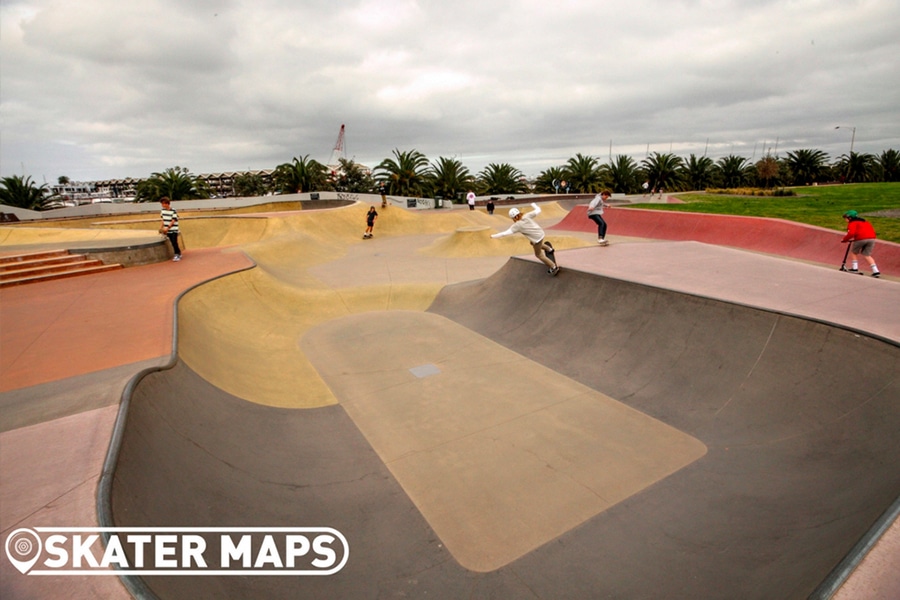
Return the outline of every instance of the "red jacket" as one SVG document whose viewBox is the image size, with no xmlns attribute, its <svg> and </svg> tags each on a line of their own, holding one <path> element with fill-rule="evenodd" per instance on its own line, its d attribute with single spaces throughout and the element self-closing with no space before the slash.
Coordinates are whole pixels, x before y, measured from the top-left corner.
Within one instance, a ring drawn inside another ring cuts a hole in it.
<svg viewBox="0 0 900 600">
<path fill-rule="evenodd" d="M 841 241 L 844 242 L 869 239 L 876 239 L 876 234 L 874 228 L 868 221 L 856 218 L 849 219 L 847 233 Z"/>
</svg>

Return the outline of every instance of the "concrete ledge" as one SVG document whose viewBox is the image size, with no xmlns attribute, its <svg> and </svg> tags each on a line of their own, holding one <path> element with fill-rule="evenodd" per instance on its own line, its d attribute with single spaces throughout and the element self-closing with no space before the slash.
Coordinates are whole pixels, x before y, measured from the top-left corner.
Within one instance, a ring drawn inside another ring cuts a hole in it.
<svg viewBox="0 0 900 600">
<path fill-rule="evenodd" d="M 151 264 L 168 260 L 173 256 L 171 247 L 166 239 L 161 239 L 153 243 L 103 248 L 78 248 L 71 250 L 100 260 L 105 264 L 117 263 L 129 267 Z"/>
</svg>

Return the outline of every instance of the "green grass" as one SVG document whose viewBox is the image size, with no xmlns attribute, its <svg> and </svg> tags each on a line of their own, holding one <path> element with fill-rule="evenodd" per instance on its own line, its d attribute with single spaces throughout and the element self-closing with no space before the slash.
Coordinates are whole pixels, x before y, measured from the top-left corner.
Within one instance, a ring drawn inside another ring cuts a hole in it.
<svg viewBox="0 0 900 600">
<path fill-rule="evenodd" d="M 900 211 L 900 183 L 871 183 L 793 188 L 797 196 L 778 197 L 741 196 L 697 193 L 673 194 L 686 204 L 641 204 L 632 206 L 650 209 L 777 218 L 809 224 L 840 231 L 846 231 L 846 223 L 841 216 L 846 210 L 854 209 L 873 224 L 879 239 L 900 243 L 900 217 L 871 216 L 867 213 L 892 209 Z"/>
</svg>

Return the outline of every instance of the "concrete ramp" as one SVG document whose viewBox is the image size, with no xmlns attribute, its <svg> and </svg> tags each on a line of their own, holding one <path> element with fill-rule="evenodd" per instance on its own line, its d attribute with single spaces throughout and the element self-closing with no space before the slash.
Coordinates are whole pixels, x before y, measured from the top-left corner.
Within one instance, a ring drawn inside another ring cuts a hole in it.
<svg viewBox="0 0 900 600">
<path fill-rule="evenodd" d="M 900 462 L 893 437 L 900 423 L 900 348 L 823 323 L 571 270 L 549 281 L 533 262 L 513 259 L 498 274 L 484 281 L 445 288 L 430 309 L 699 440 L 709 448 L 706 456 L 643 492 L 628 499 L 553 543 L 522 559 L 521 569 L 564 568 L 575 558 L 556 555 L 560 548 L 577 548 L 591 568 L 578 573 L 585 587 L 621 597 L 677 597 L 806 598 L 900 494 Z M 636 565 L 654 565 L 649 571 Z"/>
<path fill-rule="evenodd" d="M 339 530 L 348 538 L 351 559 L 340 573 L 327 577 L 147 577 L 144 582 L 162 598 L 428 597 L 433 598 L 807 598 L 900 493 L 900 460 L 894 439 L 900 425 L 900 351 L 896 344 L 820 322 L 567 268 L 553 279 L 531 259 L 513 259 L 486 280 L 445 286 L 427 313 L 383 311 L 344 316 L 306 332 L 298 342 L 339 403 L 307 409 L 278 408 L 244 401 L 214 386 L 183 363 L 141 379 L 129 404 L 111 496 L 112 512 L 117 526 L 328 526 Z M 306 381 L 290 381 L 302 395 Z"/>
</svg>

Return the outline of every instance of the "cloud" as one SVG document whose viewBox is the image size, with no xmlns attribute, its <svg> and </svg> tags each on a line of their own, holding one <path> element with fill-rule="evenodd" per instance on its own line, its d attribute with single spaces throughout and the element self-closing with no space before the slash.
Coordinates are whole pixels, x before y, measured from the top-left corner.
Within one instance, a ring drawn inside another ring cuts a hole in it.
<svg viewBox="0 0 900 600">
<path fill-rule="evenodd" d="M 491 162 L 509 162 L 532 176 L 580 152 L 606 159 L 610 151 L 642 158 L 647 151 L 749 153 L 775 139 L 782 150 L 813 147 L 839 156 L 849 143 L 835 125 L 857 126 L 855 150 L 873 152 L 900 147 L 899 41 L 894 30 L 900 19 L 900 6 L 890 0 L 861 0 L 837 3 L 820 0 L 641 0 L 579 1 L 495 0 L 440 2 L 436 0 L 288 1 L 205 0 L 191 3 L 163 0 L 126 3 L 110 0 L 23 0 L 0 4 L 0 169 L 4 176 L 24 170 L 38 180 L 66 175 L 74 179 L 141 176 L 179 164 L 197 173 L 275 166 L 301 155 L 327 161 L 341 124 L 346 124 L 345 150 L 354 159 L 374 166 L 396 149 L 417 149 L 431 158 L 456 155 L 475 173 Z"/>
</svg>

